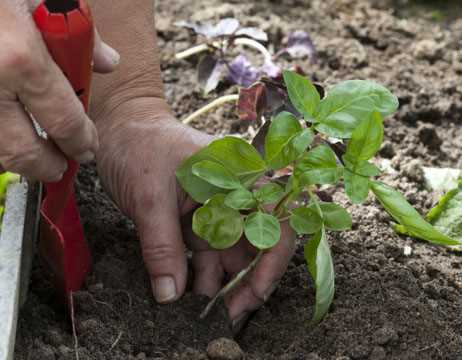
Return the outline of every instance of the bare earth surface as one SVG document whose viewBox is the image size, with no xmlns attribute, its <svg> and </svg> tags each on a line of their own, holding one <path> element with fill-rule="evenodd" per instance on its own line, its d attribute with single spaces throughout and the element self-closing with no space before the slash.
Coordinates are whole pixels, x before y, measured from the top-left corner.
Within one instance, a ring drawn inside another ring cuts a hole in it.
<svg viewBox="0 0 462 360">
<path fill-rule="evenodd" d="M 311 34 L 318 50 L 318 62 L 297 61 L 314 80 L 327 84 L 350 78 L 372 79 L 384 83 L 398 95 L 401 105 L 398 115 L 386 122 L 386 140 L 379 158 L 389 160 L 396 173 L 386 175 L 383 180 L 398 187 L 421 212 L 427 211 L 434 203 L 436 195 L 424 189 L 420 166 L 462 167 L 462 15 L 461 6 L 450 2 L 450 11 L 418 6 L 403 8 L 403 1 L 395 7 L 384 1 L 348 0 L 218 1 L 158 1 L 158 27 L 167 95 L 178 117 L 182 118 L 210 100 L 202 95 L 196 82 L 194 62 L 174 61 L 173 54 L 190 46 L 195 40 L 188 33 L 173 26 L 175 20 L 207 20 L 230 16 L 237 17 L 244 25 L 259 26 L 270 34 L 271 42 L 277 49 L 289 31 L 303 28 Z M 308 328 L 314 298 L 312 284 L 305 267 L 302 250 L 298 250 L 277 292 L 253 318 L 237 339 L 247 359 L 317 360 L 322 359 L 462 359 L 462 252 L 429 246 L 423 242 L 395 235 L 389 226 L 389 219 L 372 200 L 361 207 L 351 206 L 340 192 L 335 197 L 353 213 L 354 225 L 352 231 L 330 235 L 337 277 L 335 303 L 326 319 L 316 328 Z M 208 343 L 219 336 L 231 337 L 224 310 L 220 307 L 208 322 L 198 322 L 197 317 L 205 301 L 189 294 L 177 304 L 161 307 L 154 303 L 143 267 L 134 227 L 113 206 L 101 189 L 94 168 L 88 166 L 79 177 L 80 203 L 86 232 L 94 252 L 95 267 L 86 290 L 76 295 L 76 317 L 80 359 L 111 360 L 131 359 L 207 359 L 206 348 Z M 55 306 L 50 284 L 45 281 L 40 264 L 35 265 L 31 293 L 20 318 L 16 354 L 18 360 L 77 359 L 72 334 L 61 309 Z M 219 135 L 248 131 L 236 119 L 232 107 L 227 107 L 192 125 L 208 132 Z M 223 85 L 218 93 L 234 93 L 235 89 Z M 412 247 L 412 255 L 405 256 L 403 250 L 406 245 Z"/>
</svg>

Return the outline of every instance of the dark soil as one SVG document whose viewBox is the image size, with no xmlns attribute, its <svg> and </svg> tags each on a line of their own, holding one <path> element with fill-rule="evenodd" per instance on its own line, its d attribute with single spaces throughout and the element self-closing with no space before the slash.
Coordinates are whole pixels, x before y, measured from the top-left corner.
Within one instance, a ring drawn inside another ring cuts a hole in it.
<svg viewBox="0 0 462 360">
<path fill-rule="evenodd" d="M 350 78 L 368 78 L 387 84 L 399 97 L 401 106 L 397 116 L 386 121 L 386 141 L 380 153 L 381 160 L 387 160 L 396 171 L 383 177 L 385 181 L 398 187 L 422 213 L 435 203 L 436 196 L 423 188 L 420 166 L 457 167 L 462 166 L 462 18 L 458 17 L 460 6 L 455 1 L 451 18 L 430 16 L 402 17 L 416 12 L 402 7 L 405 1 L 331 0 L 191 1 L 158 2 L 158 28 L 163 56 L 163 67 L 168 96 L 178 117 L 182 118 L 209 100 L 201 94 L 195 79 L 195 65 L 191 62 L 173 60 L 173 53 L 190 46 L 194 39 L 186 32 L 173 27 L 172 22 L 182 19 L 204 20 L 229 16 L 237 17 L 246 25 L 259 26 L 269 32 L 272 44 L 278 48 L 289 30 L 304 29 L 311 33 L 318 50 L 318 62 L 297 61 L 315 80 L 328 84 Z M 327 318 L 315 328 L 308 327 L 313 305 L 313 287 L 305 266 L 301 247 L 294 257 L 278 291 L 252 319 L 237 339 L 248 359 L 420 359 L 462 359 L 462 252 L 431 246 L 421 241 L 397 236 L 390 228 L 389 219 L 372 200 L 361 207 L 351 206 L 340 192 L 335 198 L 349 208 L 354 218 L 354 230 L 330 235 L 337 277 L 335 302 Z M 153 301 L 144 269 L 133 225 L 118 212 L 103 192 L 93 168 L 88 166 L 79 176 L 80 206 L 87 235 L 93 249 L 95 266 L 86 290 L 76 295 L 76 317 L 80 359 L 207 359 L 206 346 L 212 339 L 232 336 L 222 307 L 207 323 L 198 322 L 197 316 L 205 301 L 189 294 L 176 304 L 160 307 Z M 24 360 L 75 359 L 74 340 L 62 310 L 55 306 L 50 285 L 44 281 L 41 268 L 37 263 L 33 274 L 31 294 L 20 318 L 15 359 Z M 234 116 L 232 107 L 228 107 L 192 125 L 214 134 L 246 133 Z M 427 1 L 424 9 L 413 2 L 422 15 L 433 2 Z M 404 246 L 412 247 L 412 255 L 404 256 Z M 236 92 L 224 86 L 219 93 Z"/>
</svg>

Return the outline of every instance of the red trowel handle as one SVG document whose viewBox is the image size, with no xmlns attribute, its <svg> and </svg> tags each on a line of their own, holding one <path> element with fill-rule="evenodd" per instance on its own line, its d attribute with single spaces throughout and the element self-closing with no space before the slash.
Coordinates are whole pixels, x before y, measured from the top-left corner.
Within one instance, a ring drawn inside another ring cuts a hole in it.
<svg viewBox="0 0 462 360">
<path fill-rule="evenodd" d="M 75 161 L 69 160 L 69 168 L 60 182 L 51 184 L 45 184 L 45 194 L 41 208 L 42 219 L 40 249 L 41 254 L 45 261 L 50 266 L 58 287 L 69 301 L 69 295 L 80 288 L 90 268 L 90 253 L 85 240 L 75 199 L 74 186 L 74 179 L 79 167 Z M 83 0 L 45 0 L 37 9 L 34 14 L 34 19 L 38 28 L 41 32 L 44 40 L 52 57 L 68 79 L 87 111 L 89 101 L 92 66 L 94 35 L 94 28 L 89 8 Z"/>
</svg>

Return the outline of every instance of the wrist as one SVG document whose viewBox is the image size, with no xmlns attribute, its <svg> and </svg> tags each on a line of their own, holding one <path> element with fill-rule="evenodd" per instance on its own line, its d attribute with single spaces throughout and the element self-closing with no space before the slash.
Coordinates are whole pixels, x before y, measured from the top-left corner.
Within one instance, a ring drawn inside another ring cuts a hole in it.
<svg viewBox="0 0 462 360">
<path fill-rule="evenodd" d="M 100 143 L 100 148 L 104 149 L 107 145 L 116 146 L 121 142 L 128 138 L 143 137 L 151 137 L 161 132 L 167 127 L 171 127 L 176 125 L 180 125 L 173 115 L 171 110 L 165 99 L 150 97 L 142 97 L 138 98 L 134 98 L 112 106 L 107 106 L 93 118 L 97 129 Z"/>
</svg>

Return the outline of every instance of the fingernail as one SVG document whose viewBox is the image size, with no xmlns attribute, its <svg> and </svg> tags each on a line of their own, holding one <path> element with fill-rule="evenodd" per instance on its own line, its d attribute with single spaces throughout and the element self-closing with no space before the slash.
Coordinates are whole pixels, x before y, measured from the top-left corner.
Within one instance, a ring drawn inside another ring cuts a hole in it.
<svg viewBox="0 0 462 360">
<path fill-rule="evenodd" d="M 250 313 L 248 312 L 244 312 L 232 321 L 232 330 L 233 334 L 236 334 L 240 332 L 246 323 L 250 316 Z"/>
<path fill-rule="evenodd" d="M 95 158 L 95 157 L 94 153 L 90 151 L 87 151 L 82 154 L 76 157 L 76 159 L 79 163 L 83 164 L 88 163 L 94 160 Z"/>
<path fill-rule="evenodd" d="M 102 44 L 103 48 L 104 54 L 106 54 L 111 62 L 114 64 L 112 65 L 118 65 L 120 62 L 121 55 L 114 49 L 112 47 L 105 43 Z"/>
<path fill-rule="evenodd" d="M 153 288 L 155 298 L 157 302 L 162 303 L 166 303 L 170 302 L 175 299 L 177 294 L 176 287 L 174 279 L 170 276 L 162 276 L 154 279 L 153 284 Z"/>
<path fill-rule="evenodd" d="M 279 286 L 279 282 L 275 282 L 267 289 L 263 296 L 263 301 L 265 302 L 269 301 L 268 300 L 278 287 Z"/>
</svg>

